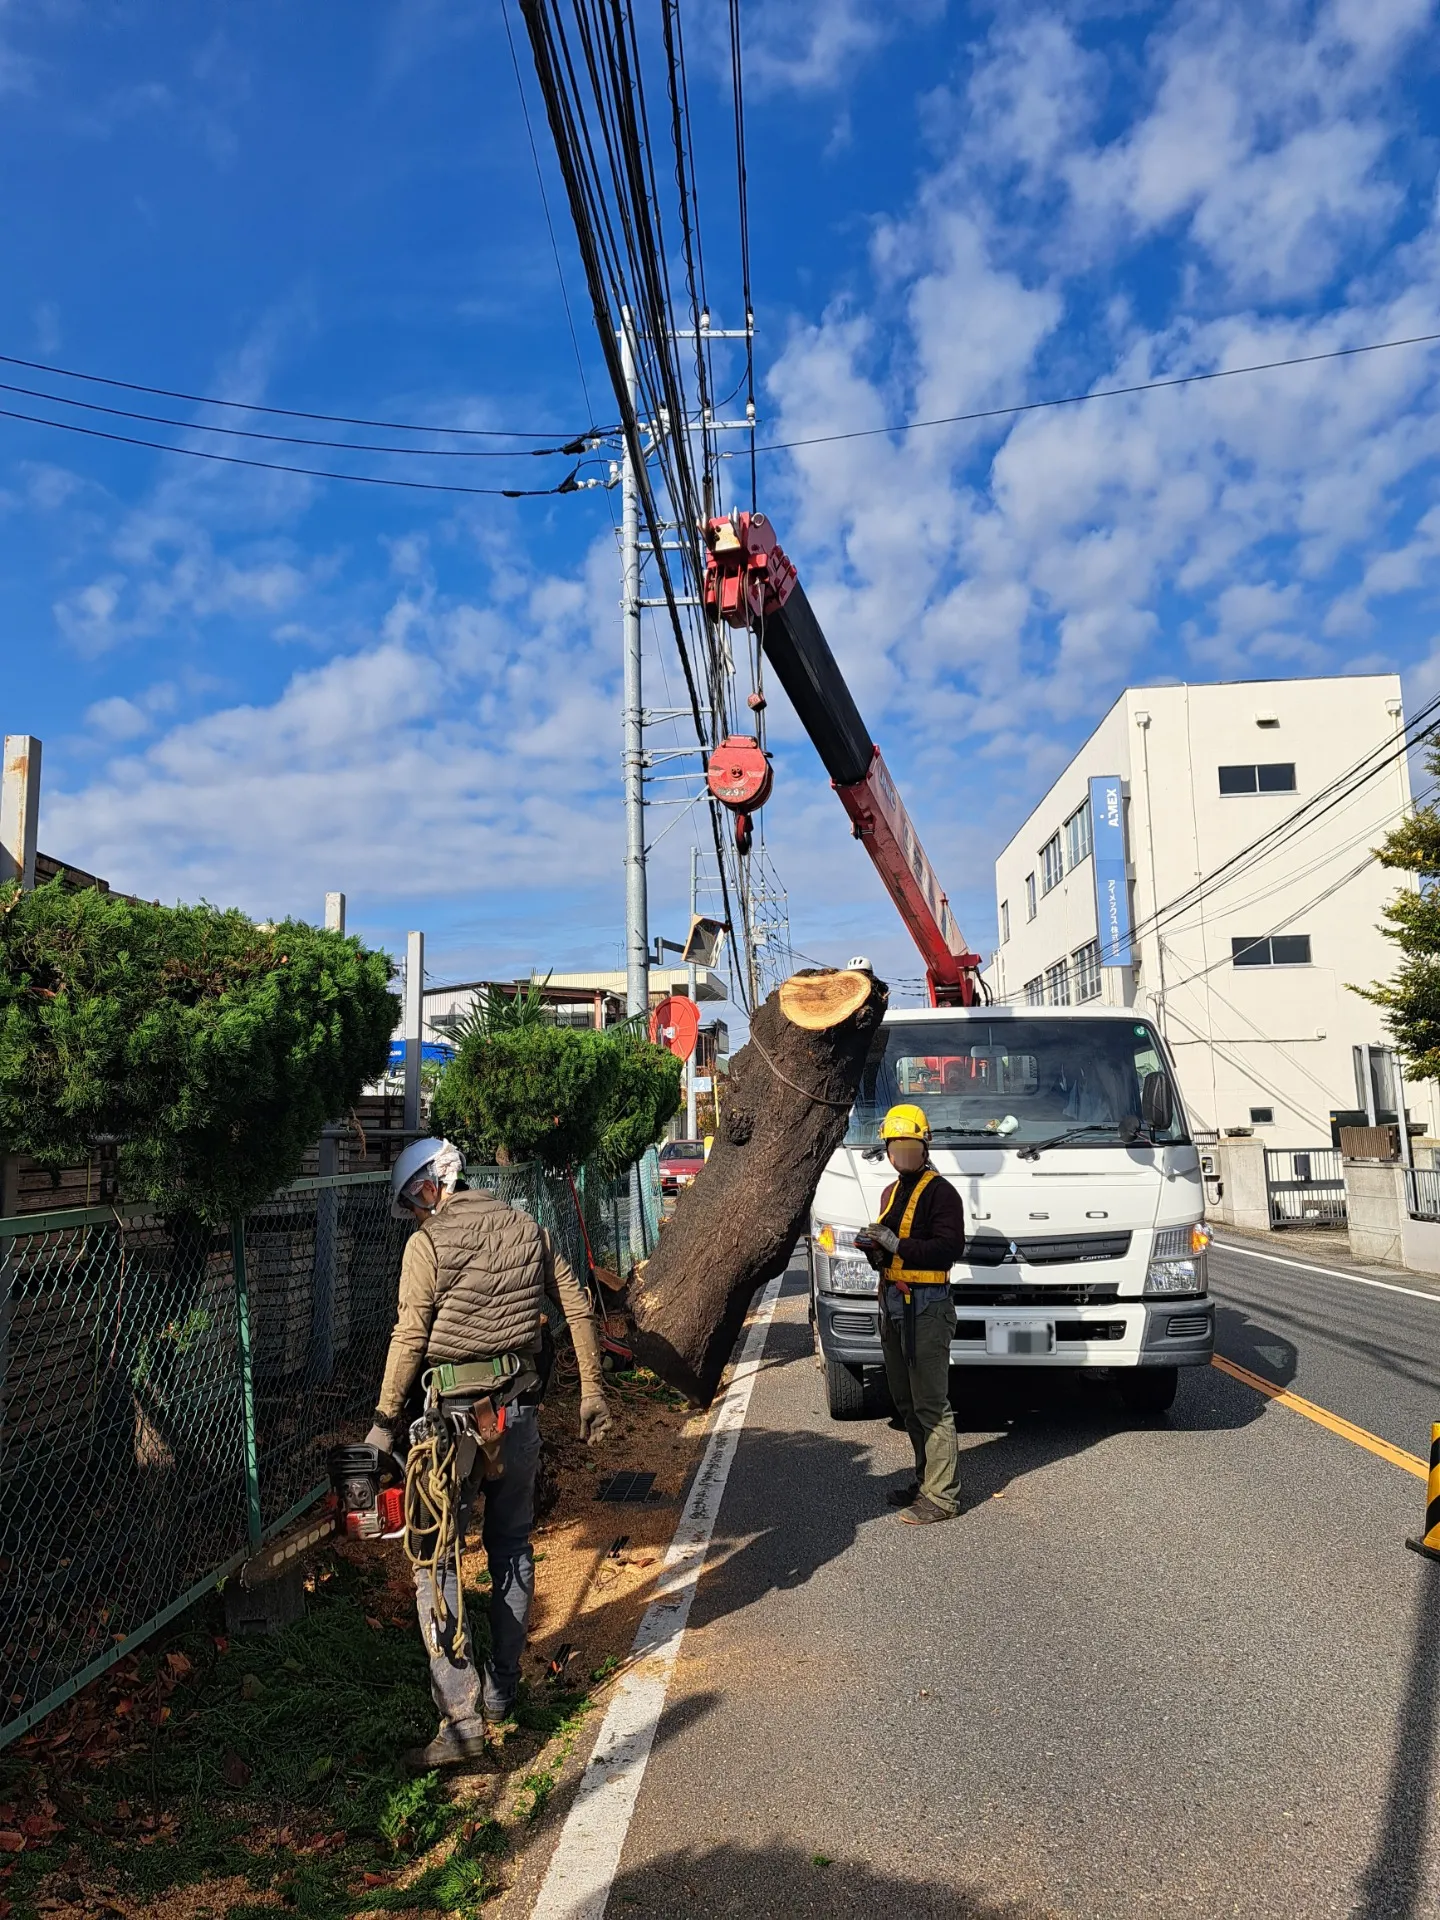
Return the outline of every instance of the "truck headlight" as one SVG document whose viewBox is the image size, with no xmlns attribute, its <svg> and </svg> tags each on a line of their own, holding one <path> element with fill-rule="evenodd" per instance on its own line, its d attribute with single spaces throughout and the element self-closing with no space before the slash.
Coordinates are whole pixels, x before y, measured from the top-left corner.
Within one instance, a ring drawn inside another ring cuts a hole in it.
<svg viewBox="0 0 1440 1920">
<path fill-rule="evenodd" d="M 817 1278 L 821 1290 L 832 1294 L 873 1295 L 878 1291 L 878 1278 L 866 1259 L 855 1251 L 855 1235 L 858 1230 L 819 1223 L 812 1230 L 812 1243 L 817 1255 Z"/>
<path fill-rule="evenodd" d="M 1206 1252 L 1211 1240 L 1210 1232 L 1202 1222 L 1160 1229 L 1156 1232 L 1144 1288 L 1145 1295 L 1205 1295 L 1208 1291 L 1208 1276 Z"/>
</svg>

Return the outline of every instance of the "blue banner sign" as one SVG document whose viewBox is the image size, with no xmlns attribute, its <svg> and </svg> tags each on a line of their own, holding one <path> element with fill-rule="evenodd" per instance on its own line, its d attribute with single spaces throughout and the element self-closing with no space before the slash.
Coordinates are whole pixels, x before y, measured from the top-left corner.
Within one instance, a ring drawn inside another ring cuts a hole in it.
<svg viewBox="0 0 1440 1920">
<path fill-rule="evenodd" d="M 1117 775 L 1090 778 L 1089 787 L 1093 840 L 1093 857 L 1099 940 L 1103 967 L 1126 967 L 1131 965 L 1131 927 L 1127 870 L 1122 779 Z"/>
</svg>

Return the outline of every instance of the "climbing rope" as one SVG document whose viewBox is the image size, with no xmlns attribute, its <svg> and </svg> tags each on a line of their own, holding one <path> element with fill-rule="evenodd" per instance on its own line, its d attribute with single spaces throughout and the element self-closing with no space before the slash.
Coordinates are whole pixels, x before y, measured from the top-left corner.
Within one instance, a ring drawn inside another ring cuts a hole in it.
<svg viewBox="0 0 1440 1920">
<path fill-rule="evenodd" d="M 463 1660 L 467 1651 L 465 1627 L 460 1528 L 458 1522 L 458 1451 L 454 1433 L 442 1415 L 431 1414 L 422 1437 L 412 1442 L 407 1456 L 404 1489 L 404 1551 L 414 1570 L 427 1570 L 431 1579 L 432 1615 L 438 1653 L 450 1626 L 450 1612 L 443 1586 L 444 1574 L 453 1563 L 457 1596 L 453 1654 Z"/>
</svg>

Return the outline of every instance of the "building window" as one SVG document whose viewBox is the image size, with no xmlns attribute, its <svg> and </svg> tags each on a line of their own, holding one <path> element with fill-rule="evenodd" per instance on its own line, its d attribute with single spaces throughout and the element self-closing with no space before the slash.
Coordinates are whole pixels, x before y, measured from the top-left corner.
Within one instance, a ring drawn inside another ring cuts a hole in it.
<svg viewBox="0 0 1440 1920">
<path fill-rule="evenodd" d="M 1064 866 L 1060 834 L 1056 832 L 1040 851 L 1042 892 L 1046 894 L 1059 884 L 1064 872 Z"/>
<path fill-rule="evenodd" d="M 1311 944 L 1309 935 L 1278 934 L 1258 939 L 1232 938 L 1232 964 L 1237 967 L 1293 966 L 1311 965 Z"/>
<path fill-rule="evenodd" d="M 1000 906 L 1000 937 L 1002 945 L 1010 940 L 1010 918 L 1008 901 L 1001 901 Z"/>
<path fill-rule="evenodd" d="M 1045 970 L 1045 1003 L 1054 1006 L 1068 1006 L 1070 1002 L 1070 977 L 1068 960 L 1062 959 Z"/>
<path fill-rule="evenodd" d="M 1035 876 L 1033 872 L 1026 876 L 1025 881 L 1027 912 L 1027 919 L 1032 920 L 1036 917 L 1036 885 Z"/>
<path fill-rule="evenodd" d="M 1274 1112 L 1273 1107 L 1266 1107 L 1250 1107 L 1249 1112 L 1250 1122 L 1254 1125 L 1274 1124 Z"/>
<path fill-rule="evenodd" d="M 1072 871 L 1091 854 L 1093 842 L 1090 804 L 1088 799 L 1065 823 L 1067 868 Z"/>
<path fill-rule="evenodd" d="M 1078 1004 L 1100 997 L 1102 982 L 1100 944 L 1096 939 L 1075 952 L 1072 956 L 1074 982 L 1074 997 Z"/>
<path fill-rule="evenodd" d="M 1024 990 L 1025 1001 L 1027 1005 L 1037 1006 L 1044 1004 L 1044 985 L 1042 977 L 1036 976 L 1025 983 Z"/>
<path fill-rule="evenodd" d="M 1273 793 L 1292 793 L 1296 791 L 1295 763 L 1262 763 L 1255 765 L 1221 766 L 1218 770 L 1219 791 L 1222 796 Z"/>
</svg>

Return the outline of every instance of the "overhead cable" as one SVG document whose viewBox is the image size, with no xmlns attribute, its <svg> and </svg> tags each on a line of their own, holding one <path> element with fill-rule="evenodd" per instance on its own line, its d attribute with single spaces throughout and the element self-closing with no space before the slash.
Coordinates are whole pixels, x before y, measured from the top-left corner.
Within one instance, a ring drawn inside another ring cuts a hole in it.
<svg viewBox="0 0 1440 1920">
<path fill-rule="evenodd" d="M 1440 341 L 1440 331 L 1397 339 L 1369 343 L 1230 368 L 1222 368 L 1071 395 L 918 420 L 896 422 L 878 427 L 853 429 L 785 441 L 760 444 L 755 451 L 760 454 L 831 443 L 912 432 L 932 428 L 1021 415 L 1042 410 L 1076 406 L 1095 400 L 1123 397 L 1336 360 Z"/>
<path fill-rule="evenodd" d="M 207 396 L 119 379 L 0 353 L 0 365 L 19 367 L 52 376 L 211 407 L 270 415 L 279 417 L 418 434 L 442 434 L 459 437 L 555 440 L 555 430 L 481 429 L 348 416 L 274 406 L 265 403 Z M 586 430 L 589 436 L 610 434 L 616 429 L 592 427 Z"/>
<path fill-rule="evenodd" d="M 567 442 L 532 448 L 471 448 L 395 447 L 372 443 L 288 434 L 178 419 L 104 404 L 0 381 L 0 391 L 75 409 L 179 430 L 288 445 L 418 458 L 474 460 L 483 459 L 510 459 L 583 454 L 593 443 L 584 435 Z"/>
<path fill-rule="evenodd" d="M 176 445 L 70 422 L 53 420 L 6 408 L 0 408 L 0 417 L 60 431 L 221 464 L 372 486 L 462 495 L 480 495 L 514 499 L 567 493 L 581 490 L 587 483 L 578 480 L 578 466 L 555 486 L 523 489 L 475 486 L 325 470 Z"/>
</svg>

